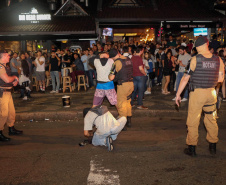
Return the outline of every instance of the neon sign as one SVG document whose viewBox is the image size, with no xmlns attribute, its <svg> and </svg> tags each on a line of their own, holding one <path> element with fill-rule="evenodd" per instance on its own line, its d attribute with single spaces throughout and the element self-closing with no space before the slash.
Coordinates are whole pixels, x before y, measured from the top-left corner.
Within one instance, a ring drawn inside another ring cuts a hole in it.
<svg viewBox="0 0 226 185">
<path fill-rule="evenodd" d="M 30 12 L 28 13 L 21 13 L 19 16 L 19 21 L 31 21 L 31 23 L 38 23 L 40 21 L 47 20 L 51 20 L 51 14 L 39 14 L 37 10 L 38 9 L 32 8 Z"/>
</svg>

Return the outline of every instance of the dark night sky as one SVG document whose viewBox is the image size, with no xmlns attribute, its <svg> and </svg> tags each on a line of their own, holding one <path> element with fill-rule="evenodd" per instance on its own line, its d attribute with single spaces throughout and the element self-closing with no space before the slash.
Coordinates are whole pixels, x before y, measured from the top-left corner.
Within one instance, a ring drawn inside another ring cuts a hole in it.
<svg viewBox="0 0 226 185">
<path fill-rule="evenodd" d="M 96 10 L 97 6 L 97 4 L 98 0 L 89 0 L 89 5 L 88 9 L 87 7 L 82 7 L 89 10 L 87 11 L 91 13 L 94 12 Z M 0 9 L 8 7 L 6 5 L 6 0 L 0 0 Z M 42 3 L 45 7 L 49 7 L 49 3 L 48 5 L 47 0 L 34 0 L 40 2 L 41 5 Z M 11 6 L 14 5 L 20 1 L 22 0 L 19 0 L 11 0 Z M 61 2 L 61 0 L 57 0 L 57 9 L 60 8 Z M 84 5 L 84 3 L 80 3 L 80 0 L 75 0 L 75 2 L 76 2 L 82 6 Z M 29 2 L 31 1 L 33 0 L 29 0 Z M 23 1 L 27 1 L 25 0 L 23 0 Z M 56 9 L 55 11 L 57 11 Z"/>
<path fill-rule="evenodd" d="M 96 9 L 98 0 L 89 0 L 89 3 L 88 12 L 90 12 L 90 13 L 95 11 Z M 194 1 L 199 1 L 201 3 L 205 2 L 207 4 L 212 4 L 217 0 L 196 0 Z M 6 0 L 0 0 L 0 9 L 1 9 L 6 7 Z M 42 5 L 44 2 L 44 5 L 48 6 L 47 0 L 38 0 L 38 3 L 39 1 Z M 11 5 L 12 5 L 20 1 L 23 1 L 21 0 L 11 0 Z M 84 5 L 84 3 L 80 3 L 80 0 L 74 0 L 79 3 L 77 4 Z M 58 0 L 58 7 L 56 8 L 59 8 L 61 1 L 62 0 Z M 104 4 L 105 3 L 109 1 L 111 0 L 103 0 Z M 143 1 L 147 1 L 151 2 L 151 0 L 140 0 Z M 180 0 L 183 1 L 189 1 L 187 0 Z M 87 8 L 86 6 L 85 9 Z M 33 0 L 29 0 L 31 1 Z M 155 0 L 157 1 L 159 0 Z"/>
</svg>

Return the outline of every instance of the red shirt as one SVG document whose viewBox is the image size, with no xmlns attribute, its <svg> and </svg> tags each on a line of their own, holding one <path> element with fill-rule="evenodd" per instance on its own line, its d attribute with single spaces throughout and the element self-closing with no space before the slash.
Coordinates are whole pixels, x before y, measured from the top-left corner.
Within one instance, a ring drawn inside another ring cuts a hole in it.
<svg viewBox="0 0 226 185">
<path fill-rule="evenodd" d="M 143 66 L 144 69 L 144 66 L 142 58 L 139 56 L 132 56 L 131 61 L 132 59 L 133 69 L 133 74 L 134 78 L 136 76 L 144 76 L 144 74 L 140 72 L 139 67 L 139 66 Z"/>
</svg>

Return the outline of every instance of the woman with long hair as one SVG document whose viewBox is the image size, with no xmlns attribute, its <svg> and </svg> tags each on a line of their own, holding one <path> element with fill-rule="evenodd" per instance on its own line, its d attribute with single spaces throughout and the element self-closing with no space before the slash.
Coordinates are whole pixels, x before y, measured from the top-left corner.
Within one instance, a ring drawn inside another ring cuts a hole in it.
<svg viewBox="0 0 226 185">
<path fill-rule="evenodd" d="M 172 51 L 170 50 L 168 50 L 166 54 L 166 56 L 164 60 L 163 72 L 163 76 L 164 75 L 166 80 L 162 94 L 165 94 L 166 95 L 171 93 L 168 91 L 168 86 L 170 82 L 170 77 L 172 73 L 172 64 L 173 66 L 171 58 L 172 56 Z"/>
<path fill-rule="evenodd" d="M 31 98 L 30 93 L 31 91 L 29 87 L 30 80 L 29 77 L 30 73 L 29 66 L 27 60 L 23 59 L 22 61 L 21 59 L 21 65 L 19 77 L 19 84 L 21 87 L 21 98 L 24 98 L 22 99 L 27 100 L 27 96 L 29 98 Z M 25 90 L 27 91 L 27 95 L 26 97 L 24 96 L 25 92 Z"/>
</svg>

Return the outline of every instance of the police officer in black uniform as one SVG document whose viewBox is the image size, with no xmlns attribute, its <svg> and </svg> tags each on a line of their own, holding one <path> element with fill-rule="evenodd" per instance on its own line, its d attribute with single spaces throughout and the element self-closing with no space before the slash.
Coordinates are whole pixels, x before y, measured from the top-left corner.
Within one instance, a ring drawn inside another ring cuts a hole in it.
<svg viewBox="0 0 226 185">
<path fill-rule="evenodd" d="M 114 80 L 114 78 L 117 82 L 117 105 L 116 105 L 120 117 L 127 117 L 127 121 L 126 125 L 127 127 L 131 127 L 131 121 L 132 113 L 131 100 L 132 92 L 134 91 L 133 76 L 133 68 L 131 59 L 128 57 L 123 56 L 118 53 L 118 50 L 114 49 L 111 49 L 109 53 L 109 57 L 113 59 L 115 62 L 112 69 L 110 74 L 109 77 L 110 80 Z M 126 130 L 126 128 L 123 129 Z"/>
<path fill-rule="evenodd" d="M 11 76 L 11 71 L 9 67 L 6 67 L 6 65 L 9 61 L 9 55 L 8 53 L 4 51 L 0 51 L 0 141 L 10 141 L 10 138 L 5 137 L 2 132 L 6 123 L 9 128 L 9 135 L 19 135 L 23 133 L 22 131 L 17 130 L 14 128 L 15 118 L 15 110 L 13 101 L 11 93 L 12 89 L 12 87 L 17 85 L 19 80 L 18 81 L 18 77 L 14 76 Z"/>
</svg>

